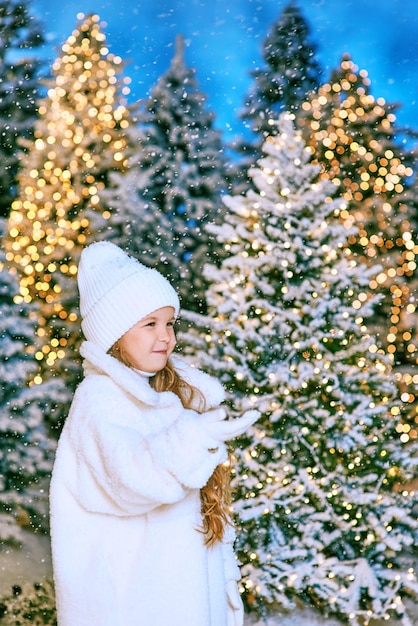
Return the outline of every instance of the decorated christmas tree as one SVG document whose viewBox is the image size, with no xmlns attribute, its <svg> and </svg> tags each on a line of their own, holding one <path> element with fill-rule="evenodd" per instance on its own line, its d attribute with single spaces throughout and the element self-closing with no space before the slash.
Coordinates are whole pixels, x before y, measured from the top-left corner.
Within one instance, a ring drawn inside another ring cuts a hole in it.
<svg viewBox="0 0 418 626">
<path fill-rule="evenodd" d="M 45 519 L 41 518 L 46 512 L 46 496 L 44 480 L 51 470 L 52 449 L 43 427 L 43 413 L 51 409 L 49 399 L 51 393 L 59 393 L 59 383 L 52 382 L 43 385 L 28 387 L 27 379 L 35 374 L 37 366 L 34 356 L 34 345 L 36 314 L 33 304 L 24 303 L 16 305 L 15 300 L 20 286 L 15 274 L 6 267 L 3 252 L 0 257 L 0 317 L 2 331 L 0 335 L 0 373 L 2 382 L 0 392 L 0 541 L 15 540 L 19 541 L 20 537 L 19 525 L 28 524 L 45 526 Z"/>
<path fill-rule="evenodd" d="M 345 199 L 347 205 L 340 212 L 341 222 L 349 228 L 354 224 L 358 230 L 347 239 L 350 249 L 357 253 L 359 259 L 369 265 L 381 264 L 381 269 L 371 280 L 369 287 L 384 296 L 374 315 L 373 330 L 382 346 L 392 355 L 404 394 L 402 400 L 418 406 L 415 399 L 418 382 L 418 321 L 415 298 L 417 286 L 416 274 L 418 247 L 415 236 L 417 196 L 411 183 L 412 179 L 411 157 L 401 143 L 396 122 L 396 107 L 371 94 L 370 81 L 365 70 L 360 70 L 346 54 L 339 68 L 333 72 L 329 81 L 321 86 L 302 106 L 297 113 L 297 123 L 314 156 L 322 166 L 321 178 L 332 180 L 336 193 Z M 418 437 L 416 409 L 410 418 L 411 438 Z"/>
<path fill-rule="evenodd" d="M 39 81 L 40 61 L 36 59 L 36 51 L 44 42 L 40 23 L 29 13 L 29 3 L 21 0 L 1 0 L 0 5 L 0 116 L 2 132 L 0 134 L 0 216 L 8 216 L 12 201 L 16 196 L 16 179 L 19 167 L 18 148 L 19 137 L 27 137 L 31 135 L 36 116 L 36 95 L 39 89 Z"/>
<path fill-rule="evenodd" d="M 138 257 L 141 261 L 158 269 L 178 286 L 184 309 L 204 310 L 204 295 L 206 284 L 202 275 L 202 264 L 221 253 L 213 244 L 213 238 L 205 230 L 206 223 L 221 222 L 224 206 L 221 201 L 221 193 L 226 188 L 228 175 L 219 131 L 214 128 L 214 116 L 206 107 L 206 97 L 199 89 L 194 70 L 185 65 L 182 36 L 176 39 L 176 51 L 170 67 L 153 88 L 148 99 L 142 102 L 138 116 L 137 150 L 131 158 L 127 174 L 113 176 L 114 188 L 106 193 L 106 202 L 115 209 L 108 223 L 108 237 Z"/>
<path fill-rule="evenodd" d="M 412 559 L 417 543 L 418 523 L 413 511 L 416 495 L 402 486 L 418 466 L 413 448 L 402 444 L 401 406 L 390 360 L 367 330 L 376 298 L 363 298 L 374 270 L 361 264 L 346 245 L 347 236 L 355 235 L 355 226 L 348 229 L 334 217 L 335 210 L 344 211 L 345 199 L 333 199 L 334 185 L 320 176 L 320 167 L 311 162 L 311 154 L 288 113 L 280 116 L 277 135 L 264 142 L 264 156 L 249 173 L 255 186 L 244 195 L 224 198 L 229 211 L 224 226 L 211 229 L 230 254 L 218 268 L 209 264 L 204 271 L 211 284 L 207 292 L 208 316 L 188 315 L 199 327 L 184 338 L 193 360 L 220 378 L 227 388 L 232 415 L 254 406 L 263 413 L 250 434 L 234 449 L 234 509 L 239 525 L 237 552 L 242 563 L 242 591 L 248 606 L 260 609 L 270 604 L 292 611 L 298 600 L 341 618 L 353 626 L 396 614 L 404 625 L 410 626 L 402 598 L 409 593 L 417 597 L 418 587 Z"/>
<path fill-rule="evenodd" d="M 79 16 L 81 21 L 62 47 L 60 55 L 52 66 L 53 78 L 50 83 L 47 97 L 39 103 L 39 119 L 36 124 L 34 143 L 28 143 L 28 155 L 24 158 L 19 178 L 19 194 L 12 206 L 5 243 L 7 259 L 18 271 L 20 302 L 35 302 L 39 305 L 37 358 L 40 369 L 38 380 L 58 374 L 67 380 L 69 399 L 80 374 L 80 365 L 76 349 L 80 341 L 80 329 L 76 280 L 77 264 L 82 248 L 92 240 L 110 214 L 100 199 L 100 193 L 108 182 L 109 172 L 126 168 L 126 130 L 129 125 L 129 114 L 124 97 L 128 90 L 118 75 L 121 69 L 121 59 L 110 53 L 97 15 Z"/>
</svg>

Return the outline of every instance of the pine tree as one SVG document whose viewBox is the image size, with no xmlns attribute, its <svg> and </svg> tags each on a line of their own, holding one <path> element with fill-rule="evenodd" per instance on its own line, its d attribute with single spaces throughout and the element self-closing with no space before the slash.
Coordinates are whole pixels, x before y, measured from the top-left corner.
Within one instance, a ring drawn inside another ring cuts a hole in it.
<svg viewBox="0 0 418 626">
<path fill-rule="evenodd" d="M 37 367 L 34 355 L 34 345 L 36 314 L 33 304 L 24 303 L 17 305 L 14 300 L 18 294 L 19 284 L 15 273 L 8 269 L 2 252 L 0 259 L 0 317 L 2 330 L 0 336 L 0 374 L 2 383 L 0 393 L 0 541 L 20 540 L 20 533 L 18 523 L 25 520 L 33 525 L 45 527 L 46 496 L 42 489 L 45 485 L 43 479 L 47 477 L 51 469 L 52 448 L 43 427 L 43 412 L 51 410 L 49 397 L 52 390 L 56 395 L 59 391 L 59 383 L 52 383 L 30 387 L 26 383 L 30 376 L 35 374 Z"/>
<path fill-rule="evenodd" d="M 280 112 L 297 110 L 309 92 L 318 88 L 322 71 L 317 60 L 317 51 L 315 43 L 311 41 L 309 25 L 295 2 L 291 0 L 284 8 L 277 21 L 272 24 L 270 31 L 263 42 L 262 51 L 264 66 L 253 70 L 250 74 L 255 81 L 246 100 L 242 118 L 250 121 L 252 130 L 259 135 L 259 145 L 263 142 L 265 137 L 272 135 L 275 131 L 275 122 Z"/>
<path fill-rule="evenodd" d="M 16 196 L 16 178 L 19 166 L 18 151 L 19 137 L 30 137 L 36 117 L 36 104 L 41 64 L 33 52 L 43 44 L 42 25 L 29 13 L 28 2 L 20 0 L 2 0 L 0 4 L 0 115 L 2 131 L 0 137 L 0 216 L 8 216 L 12 201 Z"/>
<path fill-rule="evenodd" d="M 35 140 L 29 147 L 19 177 L 19 196 L 12 206 L 5 243 L 8 261 L 18 269 L 21 301 L 39 303 L 38 331 L 39 347 L 36 354 L 40 368 L 39 375 L 43 380 L 58 374 L 66 379 L 69 399 L 79 378 L 81 369 L 77 350 L 80 340 L 80 328 L 76 279 L 77 265 L 82 248 L 91 241 L 109 216 L 109 210 L 101 203 L 100 193 L 108 182 L 110 172 L 126 168 L 126 130 L 129 125 L 129 114 L 121 89 L 121 59 L 110 53 L 97 14 L 82 19 L 62 47 L 61 53 L 52 66 L 53 78 L 49 86 L 48 96 L 39 103 L 39 118 L 35 127 Z"/>
<path fill-rule="evenodd" d="M 311 39 L 310 27 L 296 3 L 291 0 L 285 7 L 276 21 L 272 25 L 268 34 L 262 44 L 262 54 L 264 65 L 250 72 L 250 76 L 254 79 L 244 103 L 244 107 L 240 116 L 249 126 L 253 135 L 237 142 L 236 149 L 241 157 L 234 168 L 234 193 L 245 192 L 253 182 L 247 176 L 248 169 L 260 156 L 262 144 L 267 136 L 272 136 L 276 132 L 278 115 L 285 111 L 296 111 L 306 99 L 309 93 L 319 87 L 322 70 L 317 60 L 317 46 Z"/>
<path fill-rule="evenodd" d="M 412 389 L 403 396 L 403 401 L 413 403 L 418 380 L 418 319 L 415 300 L 418 245 L 414 234 L 417 199 L 409 181 L 412 177 L 411 158 L 401 145 L 396 124 L 396 107 L 371 94 L 370 81 L 365 70 L 360 70 L 346 54 L 339 68 L 333 71 L 329 82 L 324 84 L 301 108 L 297 115 L 297 122 L 314 156 L 322 166 L 321 177 L 333 181 L 336 194 L 343 196 L 347 205 L 340 213 L 341 222 L 349 228 L 355 224 L 359 230 L 348 238 L 348 244 L 365 264 L 381 264 L 381 271 L 371 279 L 370 288 L 384 295 L 380 305 L 375 311 L 373 332 L 377 335 L 382 346 L 393 356 L 402 386 L 412 383 Z M 418 437 L 418 417 L 415 412 L 412 421 L 411 437 Z"/>
<path fill-rule="evenodd" d="M 372 269 L 363 267 L 345 245 L 347 235 L 354 234 L 334 218 L 335 211 L 344 209 L 342 199 L 331 199 L 333 184 L 319 177 L 320 167 L 311 162 L 311 155 L 288 113 L 280 116 L 277 135 L 264 142 L 264 157 L 249 171 L 255 187 L 242 196 L 227 196 L 227 223 L 212 230 L 231 255 L 218 268 L 208 265 L 204 271 L 211 283 L 207 296 L 209 311 L 207 317 L 189 315 L 207 335 L 190 332 L 186 338 L 194 361 L 219 377 L 227 387 L 232 414 L 256 407 L 263 413 L 249 436 L 235 448 L 235 510 L 240 523 L 238 555 L 242 565 L 244 595 L 249 606 L 277 603 L 286 609 L 293 609 L 297 599 L 339 616 L 353 626 L 397 613 L 405 626 L 409 624 L 402 599 L 407 593 L 418 594 L 418 584 L 404 551 L 415 551 L 418 524 L 412 508 L 417 496 L 412 492 L 394 490 L 394 485 L 410 477 L 418 463 L 410 448 L 402 445 L 401 407 L 389 359 L 366 329 L 373 312 L 374 298 L 360 299 L 370 280 Z"/>
<path fill-rule="evenodd" d="M 182 37 L 177 37 L 176 51 L 170 67 L 153 88 L 148 99 L 143 102 L 138 116 L 139 136 L 136 140 L 137 150 L 131 158 L 128 173 L 113 177 L 114 189 L 106 194 L 106 202 L 115 209 L 108 223 L 108 236 L 146 264 L 155 267 L 176 284 L 182 299 L 182 307 L 194 310 L 203 310 L 205 285 L 202 275 L 202 265 L 220 253 L 205 229 L 205 224 L 220 221 L 225 208 L 220 198 L 227 184 L 228 175 L 219 131 L 214 128 L 214 115 L 205 108 L 206 97 L 199 89 L 194 70 L 185 65 Z"/>
</svg>

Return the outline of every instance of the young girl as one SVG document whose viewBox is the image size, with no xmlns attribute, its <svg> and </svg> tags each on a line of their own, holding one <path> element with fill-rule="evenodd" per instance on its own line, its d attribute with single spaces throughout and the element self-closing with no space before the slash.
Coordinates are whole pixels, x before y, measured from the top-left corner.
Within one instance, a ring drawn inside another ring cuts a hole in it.
<svg viewBox="0 0 418 626">
<path fill-rule="evenodd" d="M 218 405 L 224 400 L 224 392 L 218 381 L 171 355 L 175 345 L 174 323 L 179 311 L 178 296 L 167 280 L 155 270 L 144 266 L 111 243 L 101 242 L 88 246 L 81 255 L 78 277 L 83 332 L 87 340 L 81 346 L 85 377 L 75 393 L 70 413 L 59 441 L 51 484 L 51 529 L 53 562 L 59 626 L 241 626 L 243 621 L 242 605 L 237 585 L 239 574 L 232 547 L 234 536 L 228 510 L 227 441 L 245 432 L 258 416 L 254 410 L 235 420 L 227 420 L 225 410 Z"/>
</svg>

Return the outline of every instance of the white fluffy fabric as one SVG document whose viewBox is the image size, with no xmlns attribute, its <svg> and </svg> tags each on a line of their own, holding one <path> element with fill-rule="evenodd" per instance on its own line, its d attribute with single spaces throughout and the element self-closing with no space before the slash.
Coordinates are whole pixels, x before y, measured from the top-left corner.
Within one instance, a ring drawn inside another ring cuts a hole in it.
<svg viewBox="0 0 418 626">
<path fill-rule="evenodd" d="M 209 549 L 204 544 L 201 526 L 199 489 L 204 486 L 216 466 L 227 459 L 226 443 L 206 431 L 198 412 L 184 409 L 178 397 L 171 392 L 157 393 L 151 388 L 148 381 L 104 352 L 93 343 L 85 342 L 81 348 L 85 362 L 85 378 L 76 391 L 71 410 L 59 441 L 51 485 L 51 528 L 53 561 L 57 600 L 59 626 L 241 626 L 242 608 L 233 610 L 228 601 L 226 587 L 240 576 L 232 549 L 233 535 Z M 224 391 L 218 381 L 174 358 L 175 365 L 181 375 L 202 392 L 209 407 L 216 407 L 224 398 Z"/>
</svg>

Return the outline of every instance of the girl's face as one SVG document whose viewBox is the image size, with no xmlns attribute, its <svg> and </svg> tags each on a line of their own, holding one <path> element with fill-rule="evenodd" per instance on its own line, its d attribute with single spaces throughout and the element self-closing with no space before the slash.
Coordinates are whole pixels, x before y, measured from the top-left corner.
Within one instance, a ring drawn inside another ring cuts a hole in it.
<svg viewBox="0 0 418 626">
<path fill-rule="evenodd" d="M 139 321 L 121 337 L 117 344 L 120 351 L 132 367 L 149 373 L 153 373 L 161 370 L 165 367 L 166 363 L 176 344 L 174 328 L 175 319 L 173 307 L 166 306 L 153 312 Z"/>
</svg>

